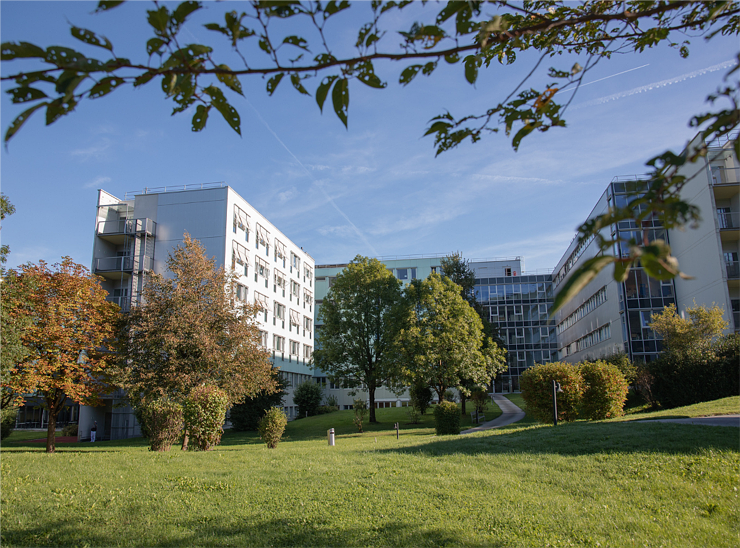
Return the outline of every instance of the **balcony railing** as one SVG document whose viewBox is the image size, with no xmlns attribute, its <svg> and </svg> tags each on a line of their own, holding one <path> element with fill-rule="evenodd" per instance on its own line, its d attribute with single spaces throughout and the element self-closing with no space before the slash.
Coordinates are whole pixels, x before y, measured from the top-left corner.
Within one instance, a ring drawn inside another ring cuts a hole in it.
<svg viewBox="0 0 740 548">
<path fill-rule="evenodd" d="M 711 166 L 711 185 L 732 184 L 736 184 L 740 183 L 740 168 L 728 168 L 715 166 Z"/>
<path fill-rule="evenodd" d="M 120 308 L 122 312 L 128 312 L 130 309 L 130 301 L 131 303 L 130 297 L 126 296 L 108 296 L 105 301 L 117 303 Z"/>
<path fill-rule="evenodd" d="M 740 228 L 740 212 L 717 212 L 718 220 L 720 229 L 733 229 Z"/>
<path fill-rule="evenodd" d="M 107 257 L 105 258 L 100 258 L 95 260 L 95 271 L 109 272 L 120 271 L 124 272 L 128 271 L 129 272 L 133 270 L 133 264 L 134 262 L 132 257 Z"/>
<path fill-rule="evenodd" d="M 726 261 L 726 267 L 727 275 L 728 279 L 736 279 L 740 278 L 740 262 L 734 261 Z"/>
<path fill-rule="evenodd" d="M 102 221 L 98 223 L 97 232 L 100 235 L 112 235 L 123 234 L 130 235 L 147 233 L 154 236 L 156 224 L 153 220 L 146 218 L 140 219 L 131 219 L 107 221 Z"/>
</svg>

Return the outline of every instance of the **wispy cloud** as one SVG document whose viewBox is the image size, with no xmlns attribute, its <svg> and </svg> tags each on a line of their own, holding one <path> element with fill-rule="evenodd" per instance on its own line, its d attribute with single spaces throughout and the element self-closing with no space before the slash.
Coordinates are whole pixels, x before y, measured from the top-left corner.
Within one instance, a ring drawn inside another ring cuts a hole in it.
<svg viewBox="0 0 740 548">
<path fill-rule="evenodd" d="M 736 65 L 736 60 L 730 60 L 672 78 L 656 82 L 607 96 L 591 100 L 574 106 L 573 110 L 580 108 L 598 105 L 628 97 L 634 95 L 647 92 L 665 87 L 691 79 L 710 73 L 730 68 Z"/>
<path fill-rule="evenodd" d="M 103 157 L 111 146 L 111 140 L 104 137 L 95 144 L 90 147 L 72 150 L 71 155 L 82 160 L 97 159 Z"/>
<path fill-rule="evenodd" d="M 99 188 L 103 185 L 111 182 L 113 180 L 109 177 L 105 176 L 99 176 L 92 181 L 83 185 L 83 188 Z"/>
</svg>

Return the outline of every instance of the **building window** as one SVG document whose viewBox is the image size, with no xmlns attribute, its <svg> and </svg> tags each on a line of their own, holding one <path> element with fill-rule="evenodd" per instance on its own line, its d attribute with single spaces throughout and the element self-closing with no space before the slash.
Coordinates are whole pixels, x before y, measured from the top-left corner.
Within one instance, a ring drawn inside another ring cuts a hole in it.
<svg viewBox="0 0 740 548">
<path fill-rule="evenodd" d="M 268 344 L 268 332 L 266 331 L 260 331 L 260 343 L 262 347 L 267 348 Z"/>
<path fill-rule="evenodd" d="M 276 319 L 285 320 L 285 306 L 277 302 L 275 302 L 275 307 L 274 311 Z"/>
<path fill-rule="evenodd" d="M 277 335 L 273 335 L 274 343 L 274 350 L 280 352 L 284 352 L 285 350 L 285 338 Z"/>
<path fill-rule="evenodd" d="M 303 358 L 307 361 L 311 359 L 312 355 L 312 347 L 304 344 L 303 349 Z M 326 379 L 324 378 L 323 377 L 324 385 L 325 386 Z"/>
<path fill-rule="evenodd" d="M 297 356 L 299 355 L 300 350 L 300 346 L 299 342 L 291 340 L 290 343 L 290 355 Z"/>
<path fill-rule="evenodd" d="M 244 302 L 248 301 L 247 300 L 247 287 L 241 284 L 237 284 L 236 291 L 236 296 L 237 300 Z"/>
</svg>

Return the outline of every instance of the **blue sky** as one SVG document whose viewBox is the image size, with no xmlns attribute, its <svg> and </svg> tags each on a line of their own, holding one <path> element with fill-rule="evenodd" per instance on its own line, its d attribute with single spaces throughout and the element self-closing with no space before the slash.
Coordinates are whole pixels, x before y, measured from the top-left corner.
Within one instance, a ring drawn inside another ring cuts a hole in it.
<svg viewBox="0 0 740 548">
<path fill-rule="evenodd" d="M 569 127 L 529 136 L 516 153 L 502 133 L 436 156 L 431 137 L 422 138 L 428 119 L 446 109 L 458 115 L 482 111 L 503 99 L 532 67 L 534 58 L 523 54 L 513 66 L 483 70 L 475 88 L 464 80 L 462 66 L 444 67 L 428 78 L 420 76 L 405 89 L 395 83 L 404 65 L 383 65 L 378 71 L 390 84 L 381 92 L 352 81 L 348 131 L 328 107 L 322 116 L 313 98 L 301 96 L 285 81 L 271 98 L 260 78 L 242 79 L 246 98 L 230 97 L 242 118 L 242 137 L 238 136 L 213 113 L 203 133 L 190 132 L 191 113 L 170 117 L 171 107 L 157 83 L 136 91 L 120 90 L 105 98 L 81 104 L 76 112 L 47 127 L 38 112 L 2 151 L 0 185 L 18 210 L 5 221 L 0 236 L 11 248 L 8 267 L 42 259 L 54 263 L 64 255 L 90 265 L 97 189 L 102 188 L 118 196 L 141 188 L 223 181 L 231 186 L 321 264 L 345 262 L 357 255 L 384 256 L 461 252 L 468 258 L 524 257 L 527 271 L 553 268 L 609 181 L 615 176 L 644 173 L 644 161 L 668 148 L 679 150 L 696 131 L 688 126 L 690 117 L 708 109 L 704 98 L 720 84 L 739 48 L 737 37 L 718 38 L 709 43 L 693 37 L 689 59 L 681 59 L 677 51 L 666 47 L 602 61 L 588 76 L 566 116 Z M 144 18 L 150 2 L 131 3 L 104 14 L 92 15 L 94 2 L 16 2 L 0 1 L 2 41 L 30 41 L 42 46 L 65 45 L 100 55 L 69 36 L 69 24 L 90 28 L 110 38 L 120 56 L 141 60 L 149 30 Z M 212 4 L 185 26 L 190 41 L 225 44 L 201 24 L 221 20 L 224 9 L 240 9 L 237 2 Z M 341 52 L 340 43 L 352 43 L 357 29 L 351 14 L 329 30 L 329 40 Z M 532 85 L 542 85 L 547 66 L 567 69 L 585 57 L 557 58 L 544 62 Z M 3 131 L 21 110 L 3 94 L 0 116 Z M 418 16 L 412 9 L 389 20 L 388 29 L 407 29 Z M 3 74 L 16 70 L 15 63 L 5 63 Z"/>
</svg>

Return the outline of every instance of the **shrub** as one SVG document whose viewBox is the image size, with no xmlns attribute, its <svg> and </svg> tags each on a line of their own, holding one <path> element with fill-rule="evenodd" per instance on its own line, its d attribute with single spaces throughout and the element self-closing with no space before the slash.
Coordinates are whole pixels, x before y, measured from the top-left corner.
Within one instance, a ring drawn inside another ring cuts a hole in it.
<svg viewBox="0 0 740 548">
<path fill-rule="evenodd" d="M 190 449 L 194 447 L 200 450 L 206 451 L 219 444 L 223 433 L 223 426 L 229 403 L 226 393 L 218 387 L 207 385 L 201 385 L 192 390 L 185 403 L 184 410 L 184 419 L 187 432 L 193 443 L 189 445 Z"/>
<path fill-rule="evenodd" d="M 459 434 L 460 430 L 460 413 L 457 405 L 451 401 L 443 401 L 434 408 L 435 430 L 437 435 Z"/>
<path fill-rule="evenodd" d="M 65 426 L 62 430 L 62 435 L 65 436 L 77 436 L 78 434 L 78 424 L 74 423 L 70 423 Z"/>
<path fill-rule="evenodd" d="M 281 378 L 274 371 L 274 376 L 277 383 L 277 392 L 269 393 L 263 390 L 258 393 L 255 397 L 251 398 L 247 397 L 240 403 L 233 406 L 230 411 L 230 420 L 234 431 L 254 431 L 258 430 L 259 422 L 272 407 L 283 407 L 283 399 L 286 394 L 287 382 Z"/>
<path fill-rule="evenodd" d="M 652 388 L 654 379 L 647 366 L 644 362 L 641 362 L 636 365 L 636 374 L 633 383 L 636 392 L 644 402 L 653 407 L 657 406 L 657 402 L 652 392 Z"/>
<path fill-rule="evenodd" d="M 409 417 L 409 420 L 410 424 L 418 424 L 420 421 L 420 414 L 418 410 L 413 406 L 411 405 L 407 407 L 407 413 Z"/>
<path fill-rule="evenodd" d="M 326 406 L 339 408 L 339 404 L 336 396 L 332 394 L 332 395 L 328 396 L 326 400 Z"/>
<path fill-rule="evenodd" d="M 368 406 L 366 400 L 359 398 L 353 401 L 354 414 L 354 418 L 353 422 L 358 428 L 358 430 L 361 434 L 363 431 L 363 424 L 365 416 L 368 410 Z"/>
<path fill-rule="evenodd" d="M 410 403 L 418 411 L 420 415 L 424 415 L 426 411 L 430 406 L 433 397 L 431 388 L 426 383 L 418 382 L 413 385 L 409 388 Z"/>
<path fill-rule="evenodd" d="M 316 413 L 317 415 L 326 414 L 338 411 L 340 407 L 336 406 L 323 405 L 318 407 Z"/>
<path fill-rule="evenodd" d="M 283 435 L 287 422 L 287 418 L 283 410 L 277 407 L 271 407 L 266 413 L 259 423 L 259 431 L 260 437 L 266 444 L 268 448 L 272 449 L 276 448 Z"/>
<path fill-rule="evenodd" d="M 616 366 L 623 375 L 629 384 L 633 384 L 635 381 L 638 373 L 636 365 L 632 363 L 627 354 L 623 352 L 619 352 L 602 360 L 612 365 Z"/>
<path fill-rule="evenodd" d="M 453 402 L 453 403 L 457 401 L 457 394 L 454 390 L 450 389 L 447 389 L 444 393 L 444 400 L 446 401 Z"/>
<path fill-rule="evenodd" d="M 574 421 L 578 416 L 578 410 L 582 395 L 582 379 L 579 369 L 575 365 L 559 362 L 544 364 L 539 364 L 524 371 L 520 377 L 520 384 L 522 395 L 526 405 L 526 412 L 539 421 L 544 423 L 551 422 L 553 418 L 552 381 L 559 382 L 563 392 L 557 394 L 558 421 Z"/>
<path fill-rule="evenodd" d="M 322 390 L 320 385 L 311 381 L 307 381 L 298 385 L 295 389 L 293 395 L 293 400 L 298 409 L 296 414 L 300 417 L 311 416 L 316 415 L 322 400 Z"/>
<path fill-rule="evenodd" d="M 13 405 L 9 405 L 1 409 L 0 414 L 0 439 L 5 439 L 11 434 L 15 427 L 17 414 L 18 414 L 18 408 Z"/>
<path fill-rule="evenodd" d="M 592 420 L 602 420 L 624 415 L 623 409 L 629 387 L 628 383 L 623 374 L 615 365 L 600 360 L 593 362 L 583 362 L 579 365 L 583 383 L 583 392 L 580 413 L 580 417 Z"/>
<path fill-rule="evenodd" d="M 168 451 L 181 435 L 183 427 L 183 409 L 181 405 L 166 399 L 160 399 L 141 403 L 136 408 L 136 416 L 141 426 L 142 435 L 150 441 L 150 451 Z"/>
<path fill-rule="evenodd" d="M 489 400 L 489 396 L 485 389 L 479 387 L 473 391 L 470 398 L 474 405 L 474 409 L 480 414 L 485 412 Z"/>
</svg>

